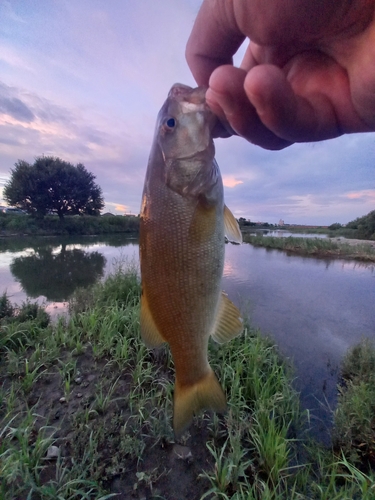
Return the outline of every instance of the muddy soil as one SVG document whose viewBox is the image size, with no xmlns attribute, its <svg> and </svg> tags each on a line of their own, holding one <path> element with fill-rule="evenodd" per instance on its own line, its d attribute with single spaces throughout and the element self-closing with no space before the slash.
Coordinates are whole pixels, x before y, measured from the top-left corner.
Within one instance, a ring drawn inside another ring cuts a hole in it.
<svg viewBox="0 0 375 500">
<path fill-rule="evenodd" d="M 52 438 L 65 467 L 70 468 L 84 459 L 86 453 L 90 454 L 92 462 L 91 477 L 100 483 L 107 491 L 118 494 L 114 497 L 120 500 L 162 498 L 168 500 L 198 500 L 211 486 L 203 471 L 214 472 L 214 459 L 205 445 L 212 437 L 209 424 L 209 416 L 196 418 L 183 442 L 175 444 L 170 426 L 166 433 L 152 436 L 146 422 L 140 432 L 131 424 L 135 414 L 129 408 L 128 396 L 134 384 L 129 370 L 123 369 L 105 359 L 98 360 L 94 358 L 91 348 L 87 347 L 85 352 L 75 357 L 76 362 L 75 373 L 68 388 L 61 376 L 64 355 L 60 358 L 62 365 L 49 367 L 34 384 L 32 389 L 25 399 L 19 398 L 17 410 L 21 416 L 29 407 L 36 416 L 29 446 L 33 445 L 42 427 L 50 426 L 49 434 Z M 45 484 L 56 475 L 56 459 L 46 460 L 41 476 Z M 117 379 L 115 388 L 104 411 L 97 403 L 98 390 L 105 396 L 110 393 L 111 387 Z M 9 376 L 0 363 L 0 383 L 6 389 L 17 375 Z M 27 492 L 19 500 L 26 500 Z M 67 360 L 71 358 L 69 353 L 65 353 Z M 90 446 L 90 439 L 94 440 L 94 445 Z M 0 420 L 5 416 L 0 411 Z M 165 377 L 173 377 L 168 372 Z"/>
</svg>

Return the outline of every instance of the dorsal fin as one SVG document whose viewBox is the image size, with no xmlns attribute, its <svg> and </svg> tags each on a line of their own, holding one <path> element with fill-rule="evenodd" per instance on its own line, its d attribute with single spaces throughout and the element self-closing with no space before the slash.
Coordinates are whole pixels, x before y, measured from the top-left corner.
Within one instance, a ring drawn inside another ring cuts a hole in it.
<svg viewBox="0 0 375 500">
<path fill-rule="evenodd" d="M 241 317 L 240 312 L 237 308 L 228 298 L 224 292 L 222 292 L 221 299 L 218 312 L 213 329 L 211 333 L 213 339 L 219 343 L 224 343 L 239 335 L 243 329 L 243 321 Z"/>
<path fill-rule="evenodd" d="M 242 235 L 237 221 L 232 213 L 226 205 L 224 205 L 224 231 L 226 236 L 229 241 L 234 243 L 241 244 L 242 242 Z"/>
</svg>

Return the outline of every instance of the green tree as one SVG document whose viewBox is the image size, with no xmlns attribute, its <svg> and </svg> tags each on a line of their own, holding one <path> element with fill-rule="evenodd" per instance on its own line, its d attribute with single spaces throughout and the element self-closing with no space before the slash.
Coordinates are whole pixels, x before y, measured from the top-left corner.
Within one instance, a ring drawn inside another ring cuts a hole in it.
<svg viewBox="0 0 375 500">
<path fill-rule="evenodd" d="M 327 228 L 330 230 L 337 230 L 342 228 L 342 225 L 339 223 L 337 222 L 332 224 Z"/>
<path fill-rule="evenodd" d="M 370 239 L 375 240 L 375 209 L 366 215 L 356 219 L 348 223 L 346 227 L 352 229 L 357 229 L 357 237 L 366 239 Z"/>
<path fill-rule="evenodd" d="M 80 163 L 75 166 L 56 157 L 48 156 L 37 157 L 32 165 L 23 160 L 19 160 L 11 171 L 11 177 L 5 186 L 3 194 L 5 200 L 10 204 L 22 209 L 35 216 L 42 217 L 48 213 L 56 213 L 62 220 L 65 215 L 79 215 L 83 214 L 98 215 L 104 204 L 101 188 L 95 182 L 95 176 L 86 169 L 84 165 Z"/>
</svg>

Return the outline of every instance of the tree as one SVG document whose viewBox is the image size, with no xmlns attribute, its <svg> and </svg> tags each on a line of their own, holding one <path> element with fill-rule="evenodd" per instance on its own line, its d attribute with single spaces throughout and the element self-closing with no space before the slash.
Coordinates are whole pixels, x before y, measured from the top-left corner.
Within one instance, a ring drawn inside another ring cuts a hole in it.
<svg viewBox="0 0 375 500">
<path fill-rule="evenodd" d="M 48 156 L 35 158 L 34 165 L 22 160 L 15 163 L 15 168 L 11 170 L 11 177 L 4 187 L 3 196 L 8 203 L 38 217 L 43 217 L 48 213 L 56 213 L 62 220 L 65 215 L 79 215 L 83 214 L 98 215 L 104 204 L 101 188 L 94 182 L 95 176 L 86 170 L 85 166 L 80 163 L 75 166 L 56 157 Z"/>
<path fill-rule="evenodd" d="M 339 223 L 337 222 L 332 224 L 327 228 L 330 230 L 337 230 L 342 228 L 342 225 Z"/>
<path fill-rule="evenodd" d="M 346 227 L 352 229 L 357 229 L 357 237 L 360 238 L 375 240 L 375 209 L 366 215 L 358 218 L 348 223 Z"/>
</svg>

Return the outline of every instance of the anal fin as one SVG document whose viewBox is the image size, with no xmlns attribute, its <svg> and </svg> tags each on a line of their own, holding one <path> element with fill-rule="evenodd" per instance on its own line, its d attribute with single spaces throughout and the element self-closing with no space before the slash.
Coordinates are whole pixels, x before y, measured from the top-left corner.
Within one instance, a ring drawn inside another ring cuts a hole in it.
<svg viewBox="0 0 375 500">
<path fill-rule="evenodd" d="M 243 329 L 243 321 L 239 310 L 228 298 L 226 294 L 222 292 L 219 308 L 211 335 L 214 340 L 219 343 L 224 343 L 239 335 Z"/>
<path fill-rule="evenodd" d="M 242 239 L 242 235 L 237 221 L 232 213 L 226 205 L 224 205 L 224 232 L 228 240 L 233 243 L 241 244 L 243 240 Z"/>
<path fill-rule="evenodd" d="M 140 328 L 140 332 L 143 340 L 147 347 L 151 349 L 159 346 L 165 342 L 165 340 L 160 333 L 154 322 L 152 315 L 150 311 L 147 299 L 145 294 L 143 291 L 141 298 Z"/>
</svg>

